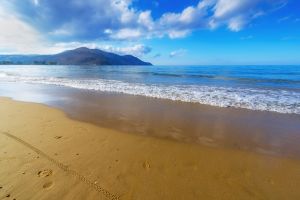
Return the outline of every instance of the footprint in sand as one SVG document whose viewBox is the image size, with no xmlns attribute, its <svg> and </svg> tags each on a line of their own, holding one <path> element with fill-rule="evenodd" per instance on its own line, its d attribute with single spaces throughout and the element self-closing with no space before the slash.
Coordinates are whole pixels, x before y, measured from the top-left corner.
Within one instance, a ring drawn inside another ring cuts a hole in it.
<svg viewBox="0 0 300 200">
<path fill-rule="evenodd" d="M 47 182 L 43 185 L 44 190 L 45 189 L 49 189 L 55 184 L 51 181 Z"/>
<path fill-rule="evenodd" d="M 146 160 L 143 164 L 143 168 L 147 170 L 149 170 L 151 167 L 149 162 L 147 161 Z"/>
<path fill-rule="evenodd" d="M 53 138 L 57 139 L 61 139 L 63 137 L 61 136 L 56 136 Z"/>
<path fill-rule="evenodd" d="M 52 175 L 53 171 L 50 169 L 44 169 L 46 170 L 39 171 L 38 174 L 39 177 L 47 177 Z"/>
</svg>

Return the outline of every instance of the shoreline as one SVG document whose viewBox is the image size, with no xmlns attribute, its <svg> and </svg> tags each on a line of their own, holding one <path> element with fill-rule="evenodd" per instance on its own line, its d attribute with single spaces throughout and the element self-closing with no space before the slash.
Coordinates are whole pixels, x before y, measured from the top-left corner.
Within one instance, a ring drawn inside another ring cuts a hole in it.
<svg viewBox="0 0 300 200">
<path fill-rule="evenodd" d="M 261 70 L 258 66 L 248 69 L 241 66 L 242 69 L 230 68 L 228 76 L 226 74 L 220 75 L 217 71 L 222 71 L 222 68 L 205 68 L 196 70 L 189 67 L 184 68 L 184 70 L 174 69 L 178 74 L 174 73 L 170 67 L 134 67 L 124 68 L 116 65 L 115 70 L 111 70 L 109 66 L 95 66 L 87 67 L 73 66 L 71 67 L 62 65 L 45 67 L 41 66 L 37 67 L 29 65 L 26 67 L 21 67 L 15 66 L 10 69 L 3 68 L 0 73 L 3 82 L 17 82 L 27 84 L 41 84 L 47 86 L 57 86 L 88 90 L 95 92 L 115 92 L 130 95 L 134 95 L 160 99 L 165 99 L 190 103 L 196 103 L 227 108 L 225 107 L 241 108 L 260 111 L 267 111 L 279 113 L 300 114 L 298 97 L 300 93 L 298 85 L 297 77 L 281 79 L 278 73 L 279 68 L 273 68 L 277 73 L 273 74 L 271 70 L 266 70 L 272 74 L 271 78 L 262 77 L 257 79 L 251 74 Z M 37 74 L 33 76 L 24 72 L 19 74 L 18 70 L 22 71 L 27 68 L 37 72 Z M 76 73 L 79 71 L 83 73 L 81 78 Z M 291 71 L 297 74 L 297 69 L 291 69 Z M 51 72 L 44 74 L 44 70 Z M 239 72 L 235 76 L 236 70 Z M 70 73 L 65 74 L 66 70 Z"/>
<path fill-rule="evenodd" d="M 168 100 L 122 94 L 93 92 L 89 91 L 62 87 L 20 84 L 8 84 L 0 86 L 0 96 L 8 96 L 14 99 L 30 102 L 36 102 L 59 109 L 66 113 L 69 118 L 81 121 L 91 123 L 100 127 L 108 128 L 127 133 L 168 139 L 181 142 L 197 144 L 219 148 L 228 148 L 236 150 L 241 150 L 276 156 L 300 159 L 300 149 L 298 148 L 300 141 L 299 133 L 300 127 L 300 115 L 276 113 L 233 108 L 221 108 L 212 106 L 190 103 L 179 102 Z"/>
<path fill-rule="evenodd" d="M 13 139 L 1 134 L 0 146 L 1 164 L 0 170 L 1 184 L 0 197 L 10 196 L 17 199 L 46 199 L 58 197 L 65 199 L 93 199 L 105 196 L 104 190 L 122 199 L 230 199 L 234 198 L 241 199 L 296 199 L 300 197 L 298 187 L 300 183 L 299 160 L 283 158 L 224 148 L 216 148 L 177 142 L 133 134 L 129 134 L 70 119 L 61 111 L 44 105 L 10 100 L 6 98 L 0 98 L 0 131 L 8 133 L 30 145 L 33 149 Z M 99 187 L 105 189 L 100 192 L 94 189 Z M 55 162 L 60 163 L 67 168 L 57 166 Z M 39 150 L 43 154 L 37 154 L 34 148 Z M 52 159 L 56 160 L 53 165 Z"/>
</svg>

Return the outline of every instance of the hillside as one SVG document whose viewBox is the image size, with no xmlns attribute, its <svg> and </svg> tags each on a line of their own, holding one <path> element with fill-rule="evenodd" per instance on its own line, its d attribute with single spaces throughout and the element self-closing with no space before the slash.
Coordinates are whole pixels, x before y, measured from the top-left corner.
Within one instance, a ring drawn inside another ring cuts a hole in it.
<svg viewBox="0 0 300 200">
<path fill-rule="evenodd" d="M 151 65 L 151 63 L 145 62 L 131 55 L 120 55 L 108 52 L 103 51 L 98 49 L 90 49 L 85 47 L 81 47 L 73 50 L 64 51 L 64 52 L 52 55 L 0 55 L 0 64 L 33 64 L 64 65 Z"/>
</svg>

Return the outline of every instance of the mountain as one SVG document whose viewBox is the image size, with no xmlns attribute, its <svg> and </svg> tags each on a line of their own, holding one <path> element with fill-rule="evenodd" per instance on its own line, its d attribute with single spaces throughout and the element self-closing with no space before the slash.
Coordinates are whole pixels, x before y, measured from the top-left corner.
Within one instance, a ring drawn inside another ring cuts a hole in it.
<svg viewBox="0 0 300 200">
<path fill-rule="evenodd" d="M 103 51 L 98 49 L 90 49 L 85 47 L 81 47 L 73 50 L 64 51 L 64 52 L 52 55 L 0 55 L 0 64 L 39 64 L 62 65 L 152 65 L 151 63 L 145 62 L 131 55 L 120 55 L 108 52 Z"/>
</svg>

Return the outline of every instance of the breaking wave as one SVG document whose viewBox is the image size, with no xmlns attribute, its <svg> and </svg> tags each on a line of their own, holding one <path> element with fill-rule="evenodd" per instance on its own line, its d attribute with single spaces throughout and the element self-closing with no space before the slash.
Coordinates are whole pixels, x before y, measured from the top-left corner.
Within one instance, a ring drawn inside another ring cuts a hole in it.
<svg viewBox="0 0 300 200">
<path fill-rule="evenodd" d="M 34 77 L 22 76 L 0 72 L 0 81 L 11 82 L 18 82 L 36 84 L 41 84 L 61 86 L 87 90 L 92 90 L 106 92 L 113 92 L 133 95 L 137 95 L 155 98 L 166 99 L 177 101 L 198 103 L 203 104 L 222 107 L 231 107 L 265 111 L 270 111 L 282 113 L 287 113 L 300 114 L 300 92 L 281 90 L 261 89 L 224 87 L 195 85 L 172 85 L 154 84 L 132 83 L 114 80 L 98 79 L 78 79 L 49 77 Z"/>
</svg>

